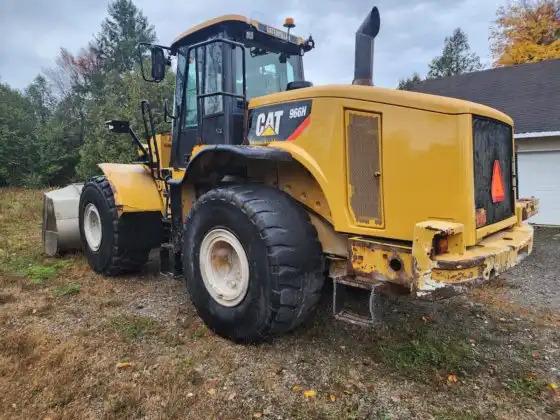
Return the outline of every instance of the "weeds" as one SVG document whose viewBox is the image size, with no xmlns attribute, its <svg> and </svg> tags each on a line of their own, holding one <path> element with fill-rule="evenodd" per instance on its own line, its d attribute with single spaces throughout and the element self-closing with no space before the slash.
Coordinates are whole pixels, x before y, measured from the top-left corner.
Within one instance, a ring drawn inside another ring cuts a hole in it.
<svg viewBox="0 0 560 420">
<path fill-rule="evenodd" d="M 413 331 L 412 336 L 406 337 L 399 336 L 393 337 L 378 346 L 378 353 L 385 364 L 418 380 L 423 380 L 440 371 L 447 373 L 469 370 L 476 362 L 472 348 L 460 335 L 447 335 L 439 334 L 437 330 L 429 328 L 420 328 Z M 426 373 L 431 373 L 432 375 L 426 375 Z"/>
<path fill-rule="evenodd" d="M 29 265 L 25 271 L 25 275 L 29 278 L 32 284 L 40 285 L 44 284 L 46 280 L 50 280 L 58 275 L 60 271 L 68 267 L 71 262 L 66 260 L 61 260 L 53 262 L 48 262 L 44 264 L 33 263 Z"/>
<path fill-rule="evenodd" d="M 202 325 L 197 326 L 195 330 L 192 332 L 191 337 L 194 341 L 195 340 L 205 337 L 206 335 L 207 337 L 208 331 L 207 327 L 203 324 L 200 324 Z"/>
<path fill-rule="evenodd" d="M 525 376 L 506 380 L 505 386 L 508 390 L 521 397 L 530 398 L 534 398 L 538 396 L 546 384 L 541 380 L 531 375 L 527 375 Z"/>
<path fill-rule="evenodd" d="M 75 295 L 79 293 L 81 288 L 81 285 L 77 283 L 69 283 L 58 287 L 54 289 L 54 294 L 59 297 L 70 296 Z"/>
<path fill-rule="evenodd" d="M 153 334 L 156 330 L 157 323 L 152 318 L 141 316 L 123 315 L 119 315 L 112 318 L 110 322 L 111 327 L 123 337 L 123 338 L 131 340 L 138 339 L 150 334 Z"/>
<path fill-rule="evenodd" d="M 32 284 L 43 285 L 45 281 L 55 277 L 58 271 L 54 266 L 32 265 L 26 271 L 26 275 L 30 280 Z"/>
</svg>

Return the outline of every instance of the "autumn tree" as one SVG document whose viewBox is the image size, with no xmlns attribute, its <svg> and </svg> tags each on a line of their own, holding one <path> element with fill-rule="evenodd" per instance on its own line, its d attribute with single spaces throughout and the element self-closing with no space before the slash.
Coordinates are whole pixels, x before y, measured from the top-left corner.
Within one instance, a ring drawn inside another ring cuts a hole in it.
<svg viewBox="0 0 560 420">
<path fill-rule="evenodd" d="M 450 37 L 445 38 L 443 51 L 441 56 L 435 57 L 429 65 L 428 78 L 439 78 L 453 76 L 459 74 L 480 70 L 482 67 L 479 56 L 471 51 L 467 36 L 460 28 L 456 28 Z"/>
<path fill-rule="evenodd" d="M 491 49 L 495 66 L 504 66 L 560 58 L 560 0 L 518 0 L 498 8 L 495 23 L 491 30 Z"/>
</svg>

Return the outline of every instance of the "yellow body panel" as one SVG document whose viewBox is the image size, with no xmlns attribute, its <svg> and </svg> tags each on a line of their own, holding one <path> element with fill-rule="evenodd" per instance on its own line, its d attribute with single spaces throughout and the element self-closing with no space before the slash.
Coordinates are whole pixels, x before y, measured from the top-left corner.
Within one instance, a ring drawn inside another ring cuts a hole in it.
<svg viewBox="0 0 560 420">
<path fill-rule="evenodd" d="M 158 211 L 163 212 L 163 202 L 161 192 L 161 187 L 153 178 L 147 166 L 140 164 L 124 164 L 104 163 L 99 166 L 109 181 L 115 197 L 115 201 L 119 212 L 135 212 Z"/>
<path fill-rule="evenodd" d="M 166 168 L 170 166 L 170 162 L 172 142 L 172 138 L 170 133 L 165 133 L 161 134 L 156 134 L 156 146 L 158 149 L 159 154 L 161 163 L 160 164 L 160 168 Z"/>
<path fill-rule="evenodd" d="M 471 112 L 511 123 L 509 117 L 488 107 L 454 99 L 362 86 L 334 86 L 330 89 L 325 87 L 303 89 L 270 95 L 252 100 L 250 108 L 280 101 L 314 98 L 310 124 L 295 141 L 270 142 L 267 146 L 286 150 L 315 177 L 328 201 L 335 230 L 347 233 L 411 241 L 415 224 L 425 220 L 445 220 L 464 224 L 466 245 L 473 245 L 477 239 L 474 212 Z M 380 226 L 364 226 L 356 223 L 348 207 L 349 189 L 347 181 L 348 170 L 345 157 L 345 110 L 374 113 L 381 116 L 381 154 L 382 212 L 385 222 Z"/>
<path fill-rule="evenodd" d="M 269 147 L 287 151 L 297 163 L 275 162 L 253 162 L 246 173 L 250 179 L 276 186 L 300 202 L 307 208 L 325 251 L 332 259 L 331 276 L 341 282 L 369 287 L 382 282 L 396 283 L 422 297 L 434 296 L 450 289 L 456 290 L 499 273 L 516 264 L 532 247 L 532 229 L 521 222 L 539 205 L 531 200 L 518 204 L 515 215 L 497 223 L 477 229 L 475 216 L 472 123 L 472 115 L 478 115 L 513 124 L 508 116 L 488 107 L 455 99 L 362 86 L 328 86 L 283 92 L 253 99 L 249 105 L 249 109 L 306 99 L 312 99 L 310 121 L 294 140 L 261 142 L 257 147 Z M 369 130 L 379 136 L 375 145 L 380 154 L 375 178 L 379 180 L 379 218 L 359 222 L 350 203 L 357 186 L 351 183 L 349 152 L 350 114 L 376 119 Z M 187 180 L 183 190 L 183 217 L 187 214 L 196 199 L 195 191 Z M 448 252 L 435 256 L 434 240 L 436 236 L 447 236 Z M 211 146 L 200 145 L 193 148 L 191 162 L 201 152 Z M 185 179 L 186 170 L 172 170 L 172 179 Z"/>
</svg>

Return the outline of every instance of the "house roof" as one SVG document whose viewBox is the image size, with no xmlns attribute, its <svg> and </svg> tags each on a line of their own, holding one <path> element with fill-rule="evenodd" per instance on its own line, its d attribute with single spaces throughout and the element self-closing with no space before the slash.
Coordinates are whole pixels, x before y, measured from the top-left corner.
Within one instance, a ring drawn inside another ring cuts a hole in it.
<svg viewBox="0 0 560 420">
<path fill-rule="evenodd" d="M 513 118 L 515 126 L 515 133 L 535 133 L 560 132 L 560 59 L 531 63 L 507 67 L 502 67 L 444 78 L 427 80 L 414 85 L 411 90 L 420 92 L 452 97 L 480 103 L 498 109 Z"/>
</svg>

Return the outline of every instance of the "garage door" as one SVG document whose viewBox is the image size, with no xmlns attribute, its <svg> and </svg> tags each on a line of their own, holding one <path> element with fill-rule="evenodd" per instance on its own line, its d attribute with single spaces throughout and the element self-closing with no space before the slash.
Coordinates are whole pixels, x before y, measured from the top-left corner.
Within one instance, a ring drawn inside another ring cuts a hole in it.
<svg viewBox="0 0 560 420">
<path fill-rule="evenodd" d="M 548 151 L 546 152 L 521 152 L 518 154 L 519 180 L 519 197 L 525 197 L 534 196 L 540 199 L 540 207 L 539 214 L 530 219 L 530 222 L 538 224 L 560 225 L 560 151 Z"/>
</svg>

